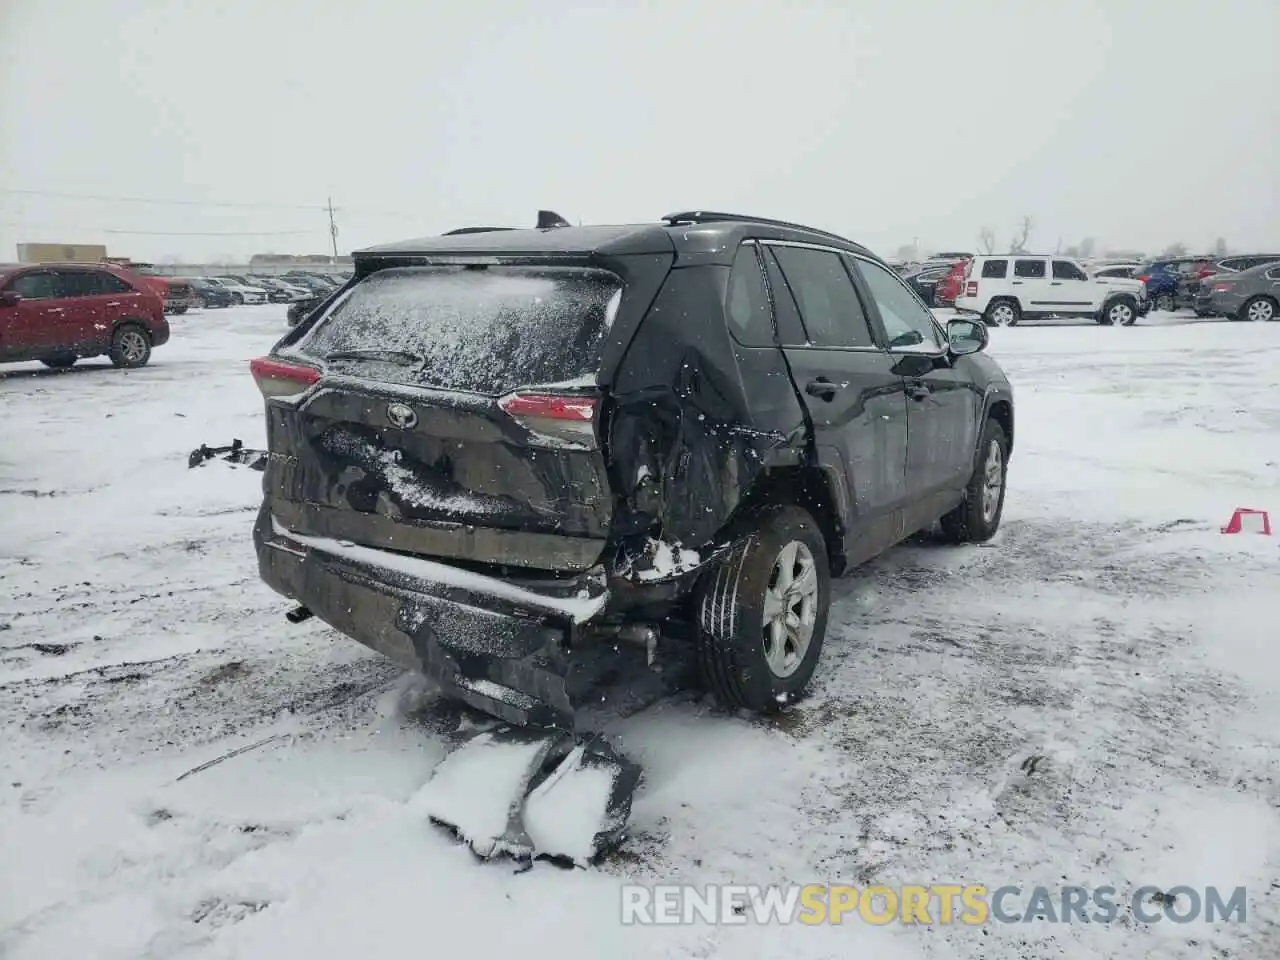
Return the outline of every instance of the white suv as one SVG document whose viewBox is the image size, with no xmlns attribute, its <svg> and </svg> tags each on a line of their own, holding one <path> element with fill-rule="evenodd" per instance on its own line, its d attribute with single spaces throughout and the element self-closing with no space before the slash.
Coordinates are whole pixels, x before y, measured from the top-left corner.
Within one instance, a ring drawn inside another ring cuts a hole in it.
<svg viewBox="0 0 1280 960">
<path fill-rule="evenodd" d="M 961 293 L 955 300 L 955 308 L 960 312 L 980 314 L 989 325 L 1012 326 L 1024 319 L 1047 317 L 1090 317 L 1100 324 L 1129 326 L 1151 309 L 1144 282 L 1136 279 L 1090 274 L 1076 261 L 1068 258 L 1017 254 L 976 256 L 968 264 Z"/>
</svg>

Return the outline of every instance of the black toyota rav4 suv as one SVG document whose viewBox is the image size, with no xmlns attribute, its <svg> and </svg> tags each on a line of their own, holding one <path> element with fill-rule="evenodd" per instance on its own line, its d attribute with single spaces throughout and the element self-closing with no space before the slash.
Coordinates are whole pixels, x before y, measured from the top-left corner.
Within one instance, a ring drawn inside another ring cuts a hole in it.
<svg viewBox="0 0 1280 960">
<path fill-rule="evenodd" d="M 985 541 L 999 526 L 1015 424 L 1011 388 L 998 365 L 983 353 L 987 332 L 979 321 L 953 320 L 946 329 L 886 264 L 857 243 L 801 225 L 731 214 L 689 211 L 639 225 L 573 227 L 551 214 L 536 229 L 476 228 L 357 252 L 353 279 L 251 366 L 265 399 L 269 453 L 255 539 L 262 577 L 297 604 L 292 620 L 313 614 L 355 639 L 436 680 L 447 694 L 511 722 L 569 725 L 588 685 L 578 657 L 649 656 L 673 643 L 688 649 L 708 688 L 727 706 L 770 712 L 802 692 L 815 670 L 826 630 L 832 577 L 937 522 L 952 541 Z"/>
</svg>

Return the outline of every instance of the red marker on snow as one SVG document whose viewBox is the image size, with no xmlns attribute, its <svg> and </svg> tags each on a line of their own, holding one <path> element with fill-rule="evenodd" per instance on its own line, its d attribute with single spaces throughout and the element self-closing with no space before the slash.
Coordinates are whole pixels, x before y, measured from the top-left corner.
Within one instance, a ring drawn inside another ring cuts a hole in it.
<svg viewBox="0 0 1280 960">
<path fill-rule="evenodd" d="M 1261 522 L 1256 522 L 1250 519 L 1248 525 L 1254 532 L 1258 532 L 1264 535 L 1271 535 L 1271 527 L 1267 511 L 1245 508 L 1237 508 L 1234 512 L 1231 519 L 1227 525 L 1221 528 L 1222 534 L 1233 534 L 1240 533 L 1244 527 L 1246 518 L 1259 517 Z"/>
</svg>

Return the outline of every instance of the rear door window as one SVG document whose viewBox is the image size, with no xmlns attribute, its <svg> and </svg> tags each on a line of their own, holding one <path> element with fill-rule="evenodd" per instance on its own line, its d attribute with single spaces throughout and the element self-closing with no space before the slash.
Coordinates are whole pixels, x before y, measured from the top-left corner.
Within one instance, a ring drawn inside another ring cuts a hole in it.
<svg viewBox="0 0 1280 960">
<path fill-rule="evenodd" d="M 1008 267 L 1008 261 L 1003 259 L 986 260 L 982 266 L 981 277 L 988 279 L 1003 279 L 1007 277 Z"/>
<path fill-rule="evenodd" d="M 772 346 L 774 342 L 771 310 L 755 245 L 746 242 L 739 249 L 730 272 L 726 307 L 732 333 L 735 339 L 744 346 Z"/>
<path fill-rule="evenodd" d="M 101 291 L 98 278 L 99 274 L 93 271 L 79 270 L 59 270 L 56 274 L 56 288 L 59 297 L 85 297 L 98 295 Z"/>
<path fill-rule="evenodd" d="M 1075 264 L 1069 261 L 1055 260 L 1052 264 L 1052 274 L 1054 279 L 1084 281 L 1088 279 L 1087 275 Z M 1106 275 L 1113 276 L 1120 276 L 1114 272 Z"/>
<path fill-rule="evenodd" d="M 105 273 L 99 273 L 98 278 L 100 292 L 108 294 L 132 292 L 132 287 L 127 283 L 114 275 Z"/>
<path fill-rule="evenodd" d="M 1028 260 L 1020 259 L 1014 261 L 1014 276 L 1021 278 L 1044 278 L 1046 273 L 1044 260 Z"/>
<path fill-rule="evenodd" d="M 798 306 L 810 345 L 826 347 L 870 347 L 874 345 L 865 313 L 851 279 L 839 256 L 829 251 L 797 247 L 775 245 L 770 247 L 777 260 L 787 284 Z"/>
<path fill-rule="evenodd" d="M 606 271 L 579 268 L 459 267 L 402 267 L 376 271 L 342 295 L 291 352 L 326 363 L 335 372 L 424 387 L 498 395 L 525 385 L 577 380 L 597 373 L 607 321 L 622 294 L 619 277 Z"/>
</svg>

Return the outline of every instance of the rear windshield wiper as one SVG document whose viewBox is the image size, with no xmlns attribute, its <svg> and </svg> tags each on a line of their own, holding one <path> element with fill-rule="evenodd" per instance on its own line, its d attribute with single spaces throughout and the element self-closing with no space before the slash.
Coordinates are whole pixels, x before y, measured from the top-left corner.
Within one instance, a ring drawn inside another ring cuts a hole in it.
<svg viewBox="0 0 1280 960">
<path fill-rule="evenodd" d="M 365 350 L 345 350 L 328 353 L 322 358 L 326 361 L 357 360 L 369 360 L 405 364 L 422 364 L 425 358 L 415 353 L 404 351 L 372 349 Z"/>
</svg>

